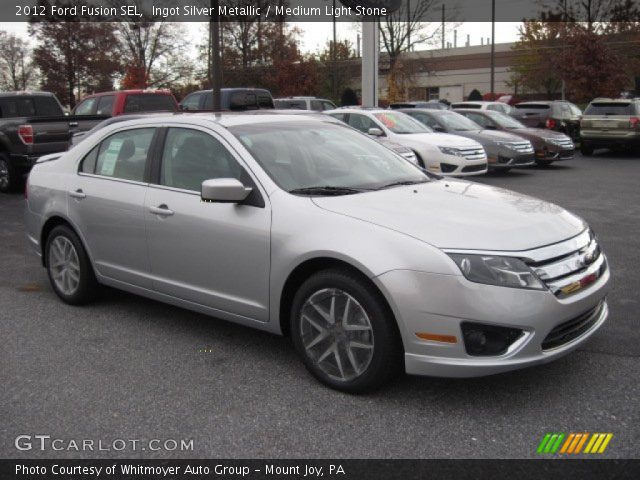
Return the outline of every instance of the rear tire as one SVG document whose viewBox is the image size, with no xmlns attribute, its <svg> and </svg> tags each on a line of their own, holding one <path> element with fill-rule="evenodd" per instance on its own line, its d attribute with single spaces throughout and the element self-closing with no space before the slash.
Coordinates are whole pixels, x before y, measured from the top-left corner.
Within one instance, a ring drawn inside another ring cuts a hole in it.
<svg viewBox="0 0 640 480">
<path fill-rule="evenodd" d="M 5 153 L 0 153 L 0 192 L 5 193 L 13 192 L 16 188 L 17 181 L 16 180 L 16 174 L 15 170 L 12 166 L 10 161 Z"/>
<path fill-rule="evenodd" d="M 60 299 L 69 304 L 78 305 L 89 303 L 95 299 L 98 289 L 98 284 L 92 266 L 85 249 L 76 233 L 66 225 L 59 225 L 54 228 L 47 237 L 45 252 L 45 259 L 48 275 L 53 289 Z"/>
<path fill-rule="evenodd" d="M 330 387 L 344 392 L 357 393 L 375 390 L 403 372 L 403 352 L 402 343 L 395 319 L 384 301 L 376 290 L 359 276 L 346 270 L 330 269 L 315 273 L 301 285 L 294 298 L 290 316 L 291 334 L 294 345 L 306 368 L 319 380 Z"/>
</svg>

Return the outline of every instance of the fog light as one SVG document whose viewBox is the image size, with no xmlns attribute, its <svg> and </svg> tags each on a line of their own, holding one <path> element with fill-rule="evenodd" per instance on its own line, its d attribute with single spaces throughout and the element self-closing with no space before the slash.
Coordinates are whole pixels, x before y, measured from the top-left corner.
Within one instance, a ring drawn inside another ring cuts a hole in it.
<svg viewBox="0 0 640 480">
<path fill-rule="evenodd" d="M 468 322 L 463 322 L 461 326 L 466 352 L 470 355 L 475 356 L 495 356 L 504 354 L 513 343 L 523 334 L 523 330 L 519 329 Z"/>
</svg>

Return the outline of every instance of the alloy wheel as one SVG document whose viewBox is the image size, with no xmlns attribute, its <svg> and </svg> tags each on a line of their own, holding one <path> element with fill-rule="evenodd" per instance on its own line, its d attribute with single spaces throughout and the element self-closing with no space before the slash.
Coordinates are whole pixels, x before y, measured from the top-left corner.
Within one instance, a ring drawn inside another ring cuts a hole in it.
<svg viewBox="0 0 640 480">
<path fill-rule="evenodd" d="M 317 291 L 308 298 L 300 310 L 299 321 L 302 343 L 306 354 L 324 374 L 335 380 L 348 382 L 364 373 L 371 362 L 374 352 L 374 337 L 370 318 L 359 302 L 352 296 L 340 289 L 330 288 Z"/>
<path fill-rule="evenodd" d="M 58 236 L 53 241 L 50 248 L 48 261 L 52 279 L 59 291 L 68 296 L 73 295 L 78 289 L 80 282 L 80 264 L 77 252 L 72 242 L 67 238 L 63 236 Z"/>
<path fill-rule="evenodd" d="M 0 190 L 4 190 L 8 189 L 10 181 L 9 172 L 9 166 L 5 159 L 0 159 Z"/>
</svg>

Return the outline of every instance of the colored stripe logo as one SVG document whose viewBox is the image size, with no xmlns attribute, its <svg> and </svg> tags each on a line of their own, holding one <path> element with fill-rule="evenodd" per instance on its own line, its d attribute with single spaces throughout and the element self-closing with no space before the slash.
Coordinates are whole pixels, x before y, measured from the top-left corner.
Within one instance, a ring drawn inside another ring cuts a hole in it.
<svg viewBox="0 0 640 480">
<path fill-rule="evenodd" d="M 613 437 L 613 433 L 571 433 L 567 434 L 563 433 L 546 433 L 537 448 L 537 454 L 578 454 L 582 453 L 589 454 L 600 454 L 604 453 L 610 442 Z"/>
</svg>

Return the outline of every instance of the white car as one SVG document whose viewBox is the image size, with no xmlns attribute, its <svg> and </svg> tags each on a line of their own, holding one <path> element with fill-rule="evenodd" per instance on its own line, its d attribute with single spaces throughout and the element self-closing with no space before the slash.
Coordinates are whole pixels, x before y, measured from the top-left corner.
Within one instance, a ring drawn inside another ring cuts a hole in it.
<svg viewBox="0 0 640 480">
<path fill-rule="evenodd" d="M 373 137 L 384 137 L 394 142 L 410 148 L 414 151 L 421 166 L 431 172 L 447 176 L 467 176 L 483 174 L 487 172 L 487 155 L 482 145 L 473 140 L 449 134 L 437 133 L 409 116 L 397 111 L 381 109 L 341 108 L 326 113 Z"/>
<path fill-rule="evenodd" d="M 475 109 L 495 111 L 503 113 L 509 115 L 514 111 L 513 107 L 506 103 L 498 101 L 468 101 L 464 102 L 459 102 L 451 104 L 451 109 Z"/>
</svg>

